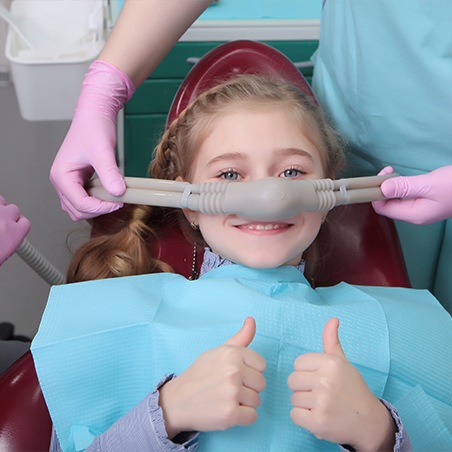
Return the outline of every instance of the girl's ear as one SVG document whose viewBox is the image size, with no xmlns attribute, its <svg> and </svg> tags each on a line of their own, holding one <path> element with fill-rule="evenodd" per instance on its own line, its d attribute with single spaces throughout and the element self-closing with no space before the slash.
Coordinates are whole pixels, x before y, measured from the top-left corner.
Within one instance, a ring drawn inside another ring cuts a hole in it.
<svg viewBox="0 0 452 452">
<path fill-rule="evenodd" d="M 197 229 L 198 225 L 197 218 L 197 214 L 196 212 L 189 209 L 182 209 L 183 212 L 189 223 L 192 228 L 193 229 Z"/>
</svg>

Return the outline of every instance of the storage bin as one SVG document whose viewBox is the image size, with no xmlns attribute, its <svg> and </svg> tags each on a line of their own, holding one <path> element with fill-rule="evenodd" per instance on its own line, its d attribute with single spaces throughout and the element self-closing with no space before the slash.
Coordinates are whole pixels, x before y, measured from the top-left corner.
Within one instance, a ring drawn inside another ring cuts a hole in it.
<svg viewBox="0 0 452 452">
<path fill-rule="evenodd" d="M 11 67 L 11 73 L 21 114 L 24 119 L 32 121 L 51 120 L 71 120 L 84 76 L 91 62 L 96 59 L 104 45 L 104 18 L 105 0 L 14 0 L 11 5 L 11 13 L 20 18 L 25 25 L 32 21 L 51 37 L 52 46 L 41 47 L 29 50 L 12 28 L 8 28 L 5 53 Z"/>
</svg>

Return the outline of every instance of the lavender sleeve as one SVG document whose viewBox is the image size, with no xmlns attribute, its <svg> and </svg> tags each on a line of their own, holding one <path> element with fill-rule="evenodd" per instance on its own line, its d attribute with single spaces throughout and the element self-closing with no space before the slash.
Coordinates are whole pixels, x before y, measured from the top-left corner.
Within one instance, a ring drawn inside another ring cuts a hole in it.
<svg viewBox="0 0 452 452">
<path fill-rule="evenodd" d="M 413 450 L 409 437 L 404 427 L 401 419 L 398 413 L 397 409 L 388 402 L 384 400 L 380 399 L 380 400 L 386 407 L 390 413 L 396 425 L 397 429 L 395 436 L 395 444 L 393 452 L 412 452 Z M 353 449 L 351 449 L 345 446 L 340 446 L 341 451 L 349 451 Z"/>
<path fill-rule="evenodd" d="M 106 452 L 120 450 L 197 451 L 197 433 L 187 433 L 179 445 L 167 439 L 162 410 L 158 404 L 159 395 L 158 388 L 172 377 L 163 380 L 159 386 L 132 410 L 120 419 L 107 431 L 95 439 L 93 443 L 87 448 L 85 452 Z M 408 436 L 396 409 L 386 401 L 381 400 L 390 412 L 397 427 L 395 440 L 394 452 L 409 452 L 413 450 Z M 53 430 L 50 452 L 61 452 L 57 438 Z M 340 446 L 341 451 L 351 451 L 347 446 Z"/>
</svg>

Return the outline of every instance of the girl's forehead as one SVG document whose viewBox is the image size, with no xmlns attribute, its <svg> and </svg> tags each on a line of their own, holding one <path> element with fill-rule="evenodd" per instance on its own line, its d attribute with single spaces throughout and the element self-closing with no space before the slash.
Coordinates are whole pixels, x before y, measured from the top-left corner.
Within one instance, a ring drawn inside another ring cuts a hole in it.
<svg viewBox="0 0 452 452">
<path fill-rule="evenodd" d="M 288 103 L 277 100 L 263 100 L 258 102 L 244 101 L 232 101 L 222 105 L 216 106 L 214 110 L 205 111 L 199 115 L 192 130 L 192 136 L 197 148 L 213 133 L 224 127 L 235 119 L 237 123 L 237 130 L 240 131 L 245 125 L 241 126 L 241 123 L 244 119 L 250 128 L 251 119 L 258 117 L 262 118 L 267 114 L 275 114 L 275 111 L 284 118 L 283 122 L 289 124 L 307 133 L 312 128 L 308 126 L 309 120 L 306 114 L 301 110 Z M 253 121 L 258 126 L 260 125 Z"/>
<path fill-rule="evenodd" d="M 228 110 L 219 115 L 210 123 L 210 127 L 203 129 L 204 136 L 198 143 L 199 150 L 203 151 L 218 152 L 222 149 L 235 148 L 240 149 L 242 145 L 247 149 L 253 149 L 254 145 L 267 147 L 286 148 L 305 146 L 314 152 L 318 152 L 313 144 L 312 138 L 316 135 L 316 131 L 311 127 L 309 123 L 293 112 L 279 108 L 273 108 L 257 108 L 241 110 Z"/>
<path fill-rule="evenodd" d="M 287 115 L 284 110 L 255 109 L 251 111 L 232 111 L 217 118 L 214 125 L 203 141 L 199 143 L 199 147 L 195 158 L 192 162 L 190 173 L 194 174 L 201 170 L 227 165 L 232 166 L 243 164 L 247 162 L 264 166 L 286 163 L 290 160 L 294 163 L 304 164 L 316 168 L 321 172 L 323 168 L 323 160 L 316 146 L 293 115 Z"/>
</svg>

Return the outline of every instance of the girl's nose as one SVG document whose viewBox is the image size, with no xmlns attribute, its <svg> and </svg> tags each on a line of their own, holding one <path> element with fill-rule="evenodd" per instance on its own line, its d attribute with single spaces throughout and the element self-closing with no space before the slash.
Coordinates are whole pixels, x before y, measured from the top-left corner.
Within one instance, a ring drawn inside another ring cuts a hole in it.
<svg viewBox="0 0 452 452">
<path fill-rule="evenodd" d="M 274 176 L 273 172 L 269 169 L 263 167 L 261 168 L 256 168 L 250 175 L 250 180 L 256 180 L 263 179 L 265 178 Z"/>
</svg>

